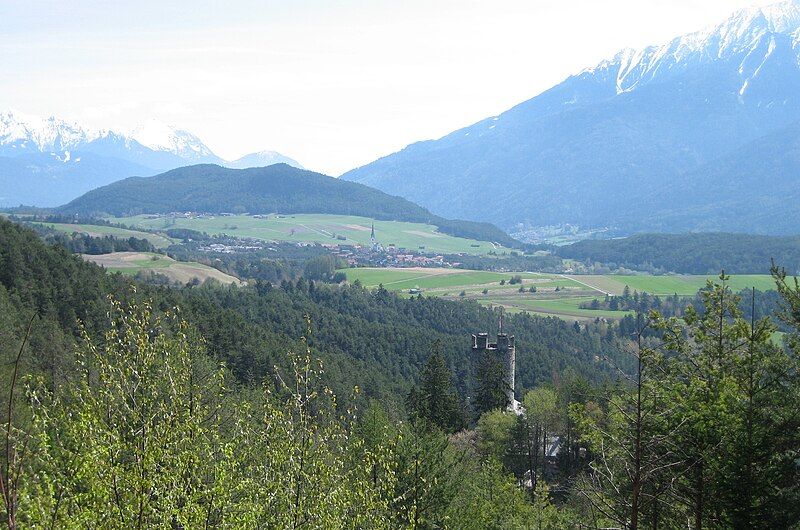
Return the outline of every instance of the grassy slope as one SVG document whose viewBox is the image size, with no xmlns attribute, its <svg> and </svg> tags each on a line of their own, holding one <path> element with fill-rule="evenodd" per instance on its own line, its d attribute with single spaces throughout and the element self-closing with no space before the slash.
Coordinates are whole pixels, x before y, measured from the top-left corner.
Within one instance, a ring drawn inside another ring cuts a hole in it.
<svg viewBox="0 0 800 530">
<path fill-rule="evenodd" d="M 570 277 L 606 292 L 613 294 L 622 294 L 626 284 L 632 291 L 647 292 L 651 294 L 670 295 L 675 294 L 688 296 L 695 294 L 701 288 L 705 286 L 707 280 L 719 280 L 714 276 L 685 275 L 679 276 L 648 276 L 600 275 L 577 275 Z M 774 283 L 769 275 L 732 275 L 729 284 L 733 291 L 754 287 L 759 290 L 764 291 L 774 289 Z"/>
<path fill-rule="evenodd" d="M 493 250 L 500 252 L 507 249 L 497 248 L 489 242 L 455 237 L 440 233 L 435 226 L 417 223 L 375 220 L 363 217 L 320 214 L 296 214 L 292 215 L 271 215 L 266 218 L 258 218 L 243 215 L 197 219 L 177 218 L 150 218 L 143 216 L 116 218 L 112 220 L 128 225 L 148 229 L 187 228 L 213 234 L 225 234 L 269 240 L 339 244 L 370 244 L 371 224 L 375 223 L 376 239 L 383 245 L 393 244 L 413 251 L 424 245 L 427 252 L 485 254 Z M 345 241 L 335 239 L 335 234 L 346 237 Z"/>
<path fill-rule="evenodd" d="M 349 281 L 359 280 L 365 287 L 375 287 L 382 283 L 387 290 L 401 290 L 417 287 L 425 289 L 435 289 L 452 287 L 487 288 L 499 288 L 500 280 L 510 280 L 513 276 L 518 275 L 527 280 L 539 282 L 545 281 L 549 283 L 561 280 L 558 276 L 533 273 L 505 273 L 485 271 L 477 271 L 461 269 L 443 269 L 431 268 L 427 269 L 413 268 L 350 268 L 341 270 L 346 273 Z M 516 289 L 520 286 L 507 285 L 502 287 L 506 289 L 512 288 Z M 575 283 L 568 280 L 562 281 L 575 286 Z"/>
<path fill-rule="evenodd" d="M 86 234 L 95 237 L 100 237 L 108 235 L 126 239 L 132 237 L 140 239 L 146 239 L 157 248 L 166 248 L 174 242 L 171 239 L 162 235 L 110 226 L 82 224 L 73 224 L 42 222 L 35 222 L 32 224 L 37 224 L 70 234 L 76 232 Z"/>
<path fill-rule="evenodd" d="M 202 282 L 208 279 L 214 279 L 225 284 L 233 283 L 240 284 L 238 279 L 208 266 L 194 262 L 178 262 L 166 256 L 151 253 L 129 252 L 118 252 L 110 254 L 94 255 L 83 255 L 84 259 L 101 265 L 111 272 L 119 272 L 132 275 L 142 271 L 151 271 L 166 276 L 172 280 L 182 283 L 190 282 L 194 277 Z"/>
</svg>

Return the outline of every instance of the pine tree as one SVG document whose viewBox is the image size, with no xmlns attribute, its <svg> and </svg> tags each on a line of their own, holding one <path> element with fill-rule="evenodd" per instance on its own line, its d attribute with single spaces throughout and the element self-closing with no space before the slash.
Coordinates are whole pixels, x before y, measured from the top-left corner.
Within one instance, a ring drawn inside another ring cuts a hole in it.
<svg viewBox="0 0 800 530">
<path fill-rule="evenodd" d="M 438 340 L 434 345 L 423 372 L 420 387 L 412 390 L 407 401 L 410 410 L 419 418 L 426 420 L 446 432 L 451 433 L 463 428 L 465 424 L 464 410 L 459 397 L 452 384 L 452 374 L 448 368 L 444 358 L 440 352 L 441 346 Z"/>
<path fill-rule="evenodd" d="M 490 354 L 485 354 L 479 359 L 475 377 L 476 381 L 474 404 L 475 411 L 479 415 L 486 412 L 497 409 L 504 409 L 508 404 L 507 399 L 505 377 L 505 368 L 502 362 L 498 359 Z"/>
</svg>

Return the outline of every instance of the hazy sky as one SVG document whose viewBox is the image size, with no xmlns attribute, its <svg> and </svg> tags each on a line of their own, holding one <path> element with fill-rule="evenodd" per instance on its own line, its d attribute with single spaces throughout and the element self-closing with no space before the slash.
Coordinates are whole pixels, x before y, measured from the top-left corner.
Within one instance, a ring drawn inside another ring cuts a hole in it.
<svg viewBox="0 0 800 530">
<path fill-rule="evenodd" d="M 571 74 L 613 55 L 620 48 L 658 43 L 718 21 L 742 6 L 766 3 L 749 0 L 497 0 L 313 1 L 107 0 L 100 1 L 0 0 L 0 108 L 77 120 L 96 127 L 127 128 L 150 116 L 196 133 L 217 154 L 228 159 L 267 148 L 294 157 L 309 168 L 335 175 L 397 150 L 414 141 L 436 137 L 502 111 L 545 90 Z"/>
</svg>

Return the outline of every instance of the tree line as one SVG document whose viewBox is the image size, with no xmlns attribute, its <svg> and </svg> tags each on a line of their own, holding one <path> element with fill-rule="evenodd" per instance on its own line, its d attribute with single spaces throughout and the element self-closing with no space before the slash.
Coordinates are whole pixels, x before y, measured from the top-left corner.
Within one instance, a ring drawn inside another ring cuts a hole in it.
<svg viewBox="0 0 800 530">
<path fill-rule="evenodd" d="M 604 240 L 586 240 L 551 249 L 560 257 L 582 261 L 589 265 L 597 263 L 610 270 L 625 269 L 647 272 L 653 274 L 675 273 L 708 275 L 717 274 L 723 269 L 733 274 L 769 274 L 771 260 L 781 264 L 792 274 L 797 274 L 800 269 L 800 236 L 771 236 L 748 234 L 716 233 L 688 233 L 683 234 L 638 234 L 623 238 Z"/>
</svg>

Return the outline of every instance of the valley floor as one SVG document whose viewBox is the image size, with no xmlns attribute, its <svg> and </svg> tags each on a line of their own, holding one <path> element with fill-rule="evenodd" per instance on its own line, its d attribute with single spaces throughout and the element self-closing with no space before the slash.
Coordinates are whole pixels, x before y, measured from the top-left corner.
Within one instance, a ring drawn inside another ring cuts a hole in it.
<svg viewBox="0 0 800 530">
<path fill-rule="evenodd" d="M 555 316 L 568 320 L 621 319 L 632 311 L 582 308 L 596 299 L 603 300 L 607 295 L 618 296 L 623 294 L 627 285 L 631 292 L 646 292 L 653 295 L 690 297 L 705 286 L 707 281 L 718 279 L 712 276 L 690 275 L 656 276 L 640 275 L 570 275 L 535 273 L 506 273 L 457 269 L 413 268 L 351 268 L 342 270 L 351 282 L 358 280 L 365 287 L 383 286 L 386 290 L 397 291 L 406 296 L 421 294 L 449 299 L 473 300 L 483 305 L 504 307 L 508 312 L 526 312 L 548 316 Z M 729 284 L 734 292 L 752 287 L 762 291 L 773 289 L 775 284 L 769 275 L 740 275 L 731 277 Z"/>
</svg>

